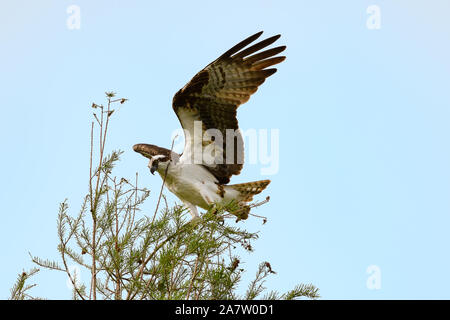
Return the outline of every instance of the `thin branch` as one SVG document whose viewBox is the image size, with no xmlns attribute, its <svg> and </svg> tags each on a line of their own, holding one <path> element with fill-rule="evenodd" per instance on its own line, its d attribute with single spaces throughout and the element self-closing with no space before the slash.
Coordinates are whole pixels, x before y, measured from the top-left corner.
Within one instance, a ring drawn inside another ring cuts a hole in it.
<svg viewBox="0 0 450 320">
<path fill-rule="evenodd" d="M 178 136 L 177 134 L 173 139 L 170 151 L 169 161 L 164 173 L 163 182 L 161 186 L 160 192 L 158 198 L 157 204 L 155 210 L 152 220 L 152 225 L 154 221 L 157 214 L 162 194 L 164 188 L 167 175 L 169 167 L 171 163 L 172 159 L 172 154 L 174 143 Z"/>
</svg>

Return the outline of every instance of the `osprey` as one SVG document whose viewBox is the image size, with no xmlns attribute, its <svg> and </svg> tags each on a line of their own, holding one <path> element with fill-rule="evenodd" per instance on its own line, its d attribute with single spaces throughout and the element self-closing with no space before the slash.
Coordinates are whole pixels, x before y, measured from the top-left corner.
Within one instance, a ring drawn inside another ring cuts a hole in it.
<svg viewBox="0 0 450 320">
<path fill-rule="evenodd" d="M 185 136 L 185 146 L 182 154 L 178 154 L 170 150 L 150 144 L 137 144 L 133 146 L 134 150 L 150 160 L 148 166 L 153 175 L 156 170 L 163 179 L 167 188 L 179 198 L 189 210 L 193 218 L 198 217 L 197 206 L 207 210 L 214 204 L 226 205 L 233 201 L 239 206 L 233 213 L 240 219 L 246 219 L 250 210 L 248 203 L 257 194 L 266 188 L 270 180 L 228 185 L 231 176 L 239 174 L 243 166 L 244 153 L 242 136 L 238 128 L 237 109 L 240 105 L 248 101 L 250 97 L 266 79 L 277 71 L 275 68 L 267 68 L 285 60 L 285 56 L 275 56 L 285 50 L 285 45 L 261 51 L 276 41 L 281 35 L 274 36 L 247 47 L 262 35 L 262 31 L 242 41 L 227 51 L 194 76 L 173 98 L 172 106 L 184 130 Z"/>
</svg>

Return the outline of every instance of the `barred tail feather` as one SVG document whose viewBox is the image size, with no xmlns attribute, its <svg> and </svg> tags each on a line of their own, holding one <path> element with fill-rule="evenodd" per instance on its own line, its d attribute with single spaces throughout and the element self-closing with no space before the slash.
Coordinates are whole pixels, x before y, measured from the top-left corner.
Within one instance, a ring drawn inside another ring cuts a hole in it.
<svg viewBox="0 0 450 320">
<path fill-rule="evenodd" d="M 271 181 L 269 180 L 260 180 L 262 181 L 258 181 L 231 185 L 225 186 L 239 192 L 239 196 L 238 200 L 241 202 L 249 202 L 253 200 L 253 196 L 262 192 L 268 185 Z"/>
</svg>

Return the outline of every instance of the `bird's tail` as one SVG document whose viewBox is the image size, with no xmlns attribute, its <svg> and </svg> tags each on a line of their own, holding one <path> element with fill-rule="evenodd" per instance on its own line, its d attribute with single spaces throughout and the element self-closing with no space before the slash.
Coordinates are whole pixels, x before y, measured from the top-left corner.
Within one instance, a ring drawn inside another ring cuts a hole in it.
<svg viewBox="0 0 450 320">
<path fill-rule="evenodd" d="M 266 188 L 271 181 L 269 180 L 259 180 L 261 181 L 257 181 L 245 183 L 230 185 L 226 186 L 228 187 L 239 192 L 239 196 L 238 200 L 241 202 L 249 202 L 253 200 L 253 196 L 260 193 L 261 192 Z"/>
<path fill-rule="evenodd" d="M 247 203 L 253 200 L 253 196 L 260 193 L 267 187 L 271 180 L 260 180 L 262 181 L 257 181 L 226 186 L 226 187 L 236 191 L 239 193 L 236 200 L 238 201 L 239 209 L 231 213 L 237 216 L 237 221 L 247 219 L 251 208 Z"/>
</svg>

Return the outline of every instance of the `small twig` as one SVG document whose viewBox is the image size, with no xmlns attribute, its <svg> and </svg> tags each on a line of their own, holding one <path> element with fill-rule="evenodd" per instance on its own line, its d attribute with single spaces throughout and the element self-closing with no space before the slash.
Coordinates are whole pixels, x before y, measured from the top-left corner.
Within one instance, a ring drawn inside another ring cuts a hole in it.
<svg viewBox="0 0 450 320">
<path fill-rule="evenodd" d="M 61 256 L 65 270 L 75 290 L 79 297 L 83 300 L 85 300 L 84 296 L 82 294 L 79 290 L 75 281 L 71 275 L 69 270 L 65 256 L 66 249 L 65 248 L 65 244 L 62 244 Z"/>
<path fill-rule="evenodd" d="M 96 114 L 97 113 L 93 113 L 94 117 L 99 125 L 100 125 L 100 122 Z"/>
<path fill-rule="evenodd" d="M 194 282 L 197 275 L 197 269 L 199 260 L 199 256 L 197 256 L 195 263 L 195 265 L 192 277 L 190 283 L 188 291 L 186 296 L 186 300 L 189 300 L 189 298 L 192 288 Z"/>
<path fill-rule="evenodd" d="M 248 206 L 251 208 L 253 208 L 258 207 L 264 204 L 269 202 L 270 201 L 270 197 L 268 196 L 267 195 L 266 199 L 260 202 L 258 202 L 254 203 Z"/>
<path fill-rule="evenodd" d="M 138 197 L 138 174 L 136 171 L 135 188 L 135 202 L 133 207 L 133 211 L 130 226 L 134 225 L 134 223 L 136 212 L 136 205 L 138 201 L 137 199 Z"/>
<path fill-rule="evenodd" d="M 162 183 L 158 199 L 154 214 L 152 220 L 152 224 L 153 224 L 157 214 L 162 194 L 164 188 L 167 175 L 170 164 L 172 160 L 172 152 L 175 140 L 177 139 L 178 135 L 177 135 L 173 138 L 170 153 L 169 160 L 168 164 L 165 170 L 165 173 L 163 179 L 163 183 Z"/>
</svg>

